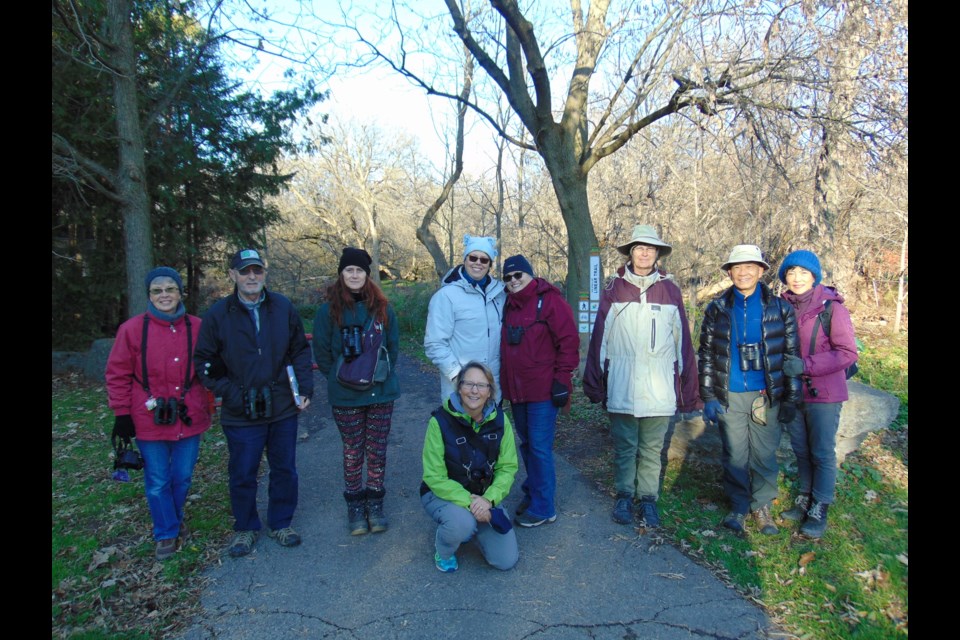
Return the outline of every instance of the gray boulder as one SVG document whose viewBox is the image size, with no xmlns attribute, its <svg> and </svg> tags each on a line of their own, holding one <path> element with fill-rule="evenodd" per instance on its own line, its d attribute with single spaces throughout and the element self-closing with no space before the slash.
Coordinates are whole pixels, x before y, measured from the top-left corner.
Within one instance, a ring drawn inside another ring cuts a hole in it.
<svg viewBox="0 0 960 640">
<path fill-rule="evenodd" d="M 892 395 L 855 381 L 848 381 L 849 398 L 843 405 L 836 441 L 837 464 L 841 464 L 848 454 L 858 449 L 869 433 L 887 428 L 896 419 L 899 408 L 899 399 Z M 686 421 L 678 420 L 675 416 L 667 436 L 669 444 L 667 458 L 671 460 L 698 459 L 707 463 L 720 464 L 722 448 L 719 431 L 716 427 L 707 427 L 701 417 Z M 783 432 L 777 458 L 788 465 L 796 464 L 788 434 Z"/>
<path fill-rule="evenodd" d="M 94 340 L 85 358 L 82 371 L 84 376 L 91 381 L 100 382 L 104 382 L 105 378 L 104 376 L 107 361 L 114 342 L 114 338 Z"/>
</svg>

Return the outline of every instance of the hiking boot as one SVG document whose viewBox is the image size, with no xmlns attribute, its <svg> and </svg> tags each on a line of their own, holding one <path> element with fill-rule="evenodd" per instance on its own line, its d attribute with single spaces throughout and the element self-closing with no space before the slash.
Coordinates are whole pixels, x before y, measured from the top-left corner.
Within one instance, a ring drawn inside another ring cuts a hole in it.
<svg viewBox="0 0 960 640">
<path fill-rule="evenodd" d="M 458 568 L 458 564 L 455 554 L 446 559 L 441 558 L 440 554 L 435 551 L 434 561 L 437 569 L 442 572 L 448 573 L 455 572 Z"/>
<path fill-rule="evenodd" d="M 301 537 L 293 528 L 288 526 L 277 530 L 267 529 L 268 536 L 276 540 L 281 546 L 288 547 L 292 547 L 301 544 Z"/>
<path fill-rule="evenodd" d="M 738 533 L 744 532 L 745 528 L 745 514 L 737 513 L 732 511 L 723 518 L 722 525 Z"/>
<path fill-rule="evenodd" d="M 806 513 L 810 507 L 811 501 L 811 494 L 799 494 L 795 499 L 793 507 L 786 511 L 781 512 L 781 518 L 794 521 L 804 521 L 806 517 Z"/>
<path fill-rule="evenodd" d="M 529 507 L 531 502 L 528 495 L 524 495 L 520 502 L 517 506 L 515 510 L 515 515 L 520 515 L 524 513 Z"/>
<path fill-rule="evenodd" d="M 237 531 L 231 543 L 228 552 L 231 557 L 241 557 L 250 554 L 254 544 L 258 536 L 257 530 L 248 530 L 246 531 Z"/>
<path fill-rule="evenodd" d="M 640 524 L 647 528 L 654 529 L 660 526 L 660 519 L 656 503 L 656 497 L 647 495 L 641 497 L 640 506 Z"/>
<path fill-rule="evenodd" d="M 361 490 L 357 492 L 344 492 L 344 497 L 347 503 L 348 528 L 351 535 L 362 535 L 368 533 L 369 529 L 366 514 L 366 490 Z"/>
<path fill-rule="evenodd" d="M 624 493 L 618 493 L 614 509 L 611 513 L 612 520 L 619 524 L 630 524 L 633 520 L 633 498 L 630 494 Z"/>
<path fill-rule="evenodd" d="M 811 506 L 807 512 L 807 517 L 800 529 L 800 533 L 812 539 L 819 539 L 823 534 L 827 526 L 827 513 L 830 505 L 814 500 Z"/>
<path fill-rule="evenodd" d="M 516 515 L 513 521 L 520 526 L 528 528 L 536 527 L 546 523 L 552 523 L 556 521 L 557 516 L 545 517 L 536 516 L 526 511 L 524 513 Z"/>
<path fill-rule="evenodd" d="M 157 541 L 155 555 L 157 560 L 164 560 L 174 555 L 177 549 L 177 538 L 171 538 Z"/>
<path fill-rule="evenodd" d="M 769 505 L 766 505 L 753 512 L 754 519 L 761 533 L 765 535 L 775 535 L 779 533 L 779 530 L 774 521 L 771 515 Z"/>
<path fill-rule="evenodd" d="M 383 511 L 383 500 L 385 493 L 384 489 L 375 489 L 367 488 L 366 493 L 366 515 L 370 532 L 376 533 L 386 531 L 388 527 L 388 521 Z"/>
</svg>

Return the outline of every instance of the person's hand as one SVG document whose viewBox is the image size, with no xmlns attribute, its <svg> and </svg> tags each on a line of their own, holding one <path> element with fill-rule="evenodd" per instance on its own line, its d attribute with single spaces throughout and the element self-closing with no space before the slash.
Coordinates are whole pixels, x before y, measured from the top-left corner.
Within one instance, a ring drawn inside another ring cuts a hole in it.
<svg viewBox="0 0 960 640">
<path fill-rule="evenodd" d="M 309 407 L 310 403 L 310 398 L 301 395 L 300 400 L 299 411 L 305 411 Z"/>
<path fill-rule="evenodd" d="M 790 377 L 796 377 L 802 375 L 804 370 L 803 361 L 802 359 L 786 353 L 783 360 L 782 370 L 784 374 Z"/>
<path fill-rule="evenodd" d="M 489 522 L 491 517 L 490 511 L 493 505 L 489 500 L 479 495 L 471 494 L 471 498 L 470 511 L 477 521 L 482 523 Z"/>
<path fill-rule="evenodd" d="M 781 402 L 778 417 L 779 422 L 786 424 L 792 423 L 796 417 L 797 413 L 797 407 L 795 403 L 791 402 Z"/>
<path fill-rule="evenodd" d="M 703 415 L 704 421 L 709 425 L 718 426 L 719 420 L 719 415 L 726 413 L 726 409 L 720 404 L 718 400 L 709 400 L 704 404 Z"/>
<path fill-rule="evenodd" d="M 568 402 L 570 398 L 570 389 L 564 384 L 558 381 L 554 380 L 552 384 L 551 393 L 551 399 L 553 406 L 560 408 L 564 407 Z"/>
<path fill-rule="evenodd" d="M 124 438 L 135 438 L 135 427 L 131 415 L 116 415 L 112 435 L 112 436 Z"/>
</svg>

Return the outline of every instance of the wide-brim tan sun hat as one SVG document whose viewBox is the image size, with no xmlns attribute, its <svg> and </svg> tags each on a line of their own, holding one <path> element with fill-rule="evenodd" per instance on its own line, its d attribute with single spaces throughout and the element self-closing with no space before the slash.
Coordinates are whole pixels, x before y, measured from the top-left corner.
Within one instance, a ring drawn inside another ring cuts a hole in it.
<svg viewBox="0 0 960 640">
<path fill-rule="evenodd" d="M 743 244 L 734 246 L 727 261 L 721 266 L 721 270 L 727 272 L 733 264 L 744 263 L 756 263 L 762 265 L 765 269 L 769 269 L 770 265 L 763 259 L 762 253 L 759 247 L 755 245 Z"/>
<path fill-rule="evenodd" d="M 629 257 L 633 245 L 641 243 L 658 247 L 658 258 L 663 258 L 669 255 L 672 251 L 672 247 L 661 240 L 653 226 L 649 225 L 636 225 L 629 241 L 617 247 L 618 252 Z"/>
</svg>

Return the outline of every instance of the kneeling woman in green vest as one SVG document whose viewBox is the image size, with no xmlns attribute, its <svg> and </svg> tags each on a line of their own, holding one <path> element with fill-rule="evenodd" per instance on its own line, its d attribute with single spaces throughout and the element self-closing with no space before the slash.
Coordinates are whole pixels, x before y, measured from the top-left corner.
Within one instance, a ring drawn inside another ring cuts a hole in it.
<svg viewBox="0 0 960 640">
<path fill-rule="evenodd" d="M 512 425 L 493 400 L 494 379 L 490 370 L 483 364 L 473 361 L 464 365 L 456 379 L 456 389 L 432 415 L 427 428 L 422 456 L 423 480 L 421 487 L 421 502 L 425 510 L 437 523 L 434 560 L 438 571 L 453 572 L 458 566 L 455 554 L 460 545 L 475 537 L 482 553 L 489 564 L 498 569 L 509 571 L 518 561 L 518 548 L 515 533 L 501 503 L 509 493 L 518 469 L 518 460 Z"/>
</svg>

